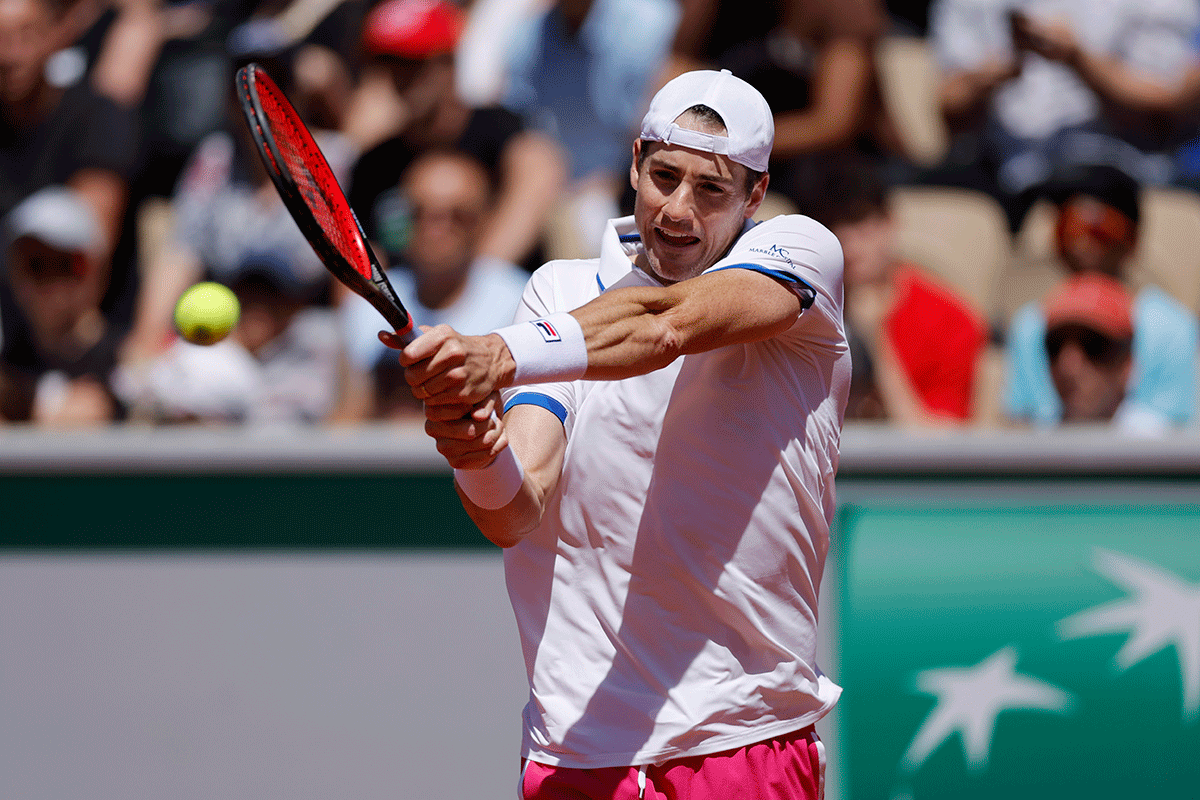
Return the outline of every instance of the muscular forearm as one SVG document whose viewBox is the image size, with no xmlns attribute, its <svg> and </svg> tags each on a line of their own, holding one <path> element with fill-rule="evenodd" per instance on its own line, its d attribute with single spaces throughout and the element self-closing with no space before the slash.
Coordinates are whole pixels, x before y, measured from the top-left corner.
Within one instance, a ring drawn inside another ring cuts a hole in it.
<svg viewBox="0 0 1200 800">
<path fill-rule="evenodd" d="M 584 377 L 591 380 L 614 380 L 650 372 L 667 365 L 681 354 L 683 345 L 677 319 L 680 299 L 672 289 L 636 288 L 613 290 L 571 313 L 583 329 L 587 350 L 587 370 Z"/>
<path fill-rule="evenodd" d="M 717 271 L 665 288 L 633 288 L 610 291 L 571 313 L 579 320 L 587 341 L 588 355 L 587 380 L 609 380 L 647 373 L 667 365 L 680 355 L 703 352 L 722 346 L 766 339 L 792 326 L 801 309 L 797 295 L 774 279 L 747 269 Z"/>
<path fill-rule="evenodd" d="M 400 359 L 416 397 L 426 403 L 426 412 L 447 420 L 460 416 L 497 389 L 520 384 L 566 381 L 575 379 L 614 380 L 648 373 L 667 365 L 681 355 L 769 338 L 791 327 L 801 310 L 799 296 L 771 277 L 747 269 L 729 269 L 707 274 L 671 286 L 612 289 L 561 319 L 563 336 L 549 343 L 527 322 L 484 336 L 464 336 L 443 325 L 433 328 L 402 349 Z M 401 344 L 385 334 L 385 341 L 396 347 Z M 567 325 L 577 325 L 577 332 L 567 332 Z"/>
</svg>

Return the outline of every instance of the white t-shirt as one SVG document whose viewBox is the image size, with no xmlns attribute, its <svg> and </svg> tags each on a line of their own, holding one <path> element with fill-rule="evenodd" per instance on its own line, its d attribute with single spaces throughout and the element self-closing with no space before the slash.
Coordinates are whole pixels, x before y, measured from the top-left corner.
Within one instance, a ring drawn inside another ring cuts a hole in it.
<svg viewBox="0 0 1200 800">
<path fill-rule="evenodd" d="M 540 527 L 505 553 L 506 574 L 529 675 L 531 695 L 524 712 L 524 754 L 535 761 L 582 768 L 649 763 L 725 750 L 804 728 L 829 712 L 841 692 L 816 666 L 817 597 L 835 506 L 834 488 L 840 433 L 850 378 L 850 357 L 842 320 L 842 252 L 834 235 L 807 217 L 783 216 L 746 228 L 726 258 L 710 269 L 753 268 L 792 284 L 807 306 L 789 330 L 765 341 L 682 357 L 660 371 L 620 381 L 588 381 L 510 388 L 507 403 L 534 402 L 558 413 L 569 436 L 562 475 Z M 523 320 L 577 307 L 610 287 L 658 284 L 629 261 L 640 246 L 631 217 L 608 224 L 600 259 L 551 262 L 534 273 L 516 318 Z"/>
</svg>

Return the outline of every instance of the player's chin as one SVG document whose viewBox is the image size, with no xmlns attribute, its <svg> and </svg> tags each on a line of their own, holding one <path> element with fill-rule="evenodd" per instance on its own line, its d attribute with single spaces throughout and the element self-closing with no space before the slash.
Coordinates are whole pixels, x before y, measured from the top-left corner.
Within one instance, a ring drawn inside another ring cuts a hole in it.
<svg viewBox="0 0 1200 800">
<path fill-rule="evenodd" d="M 660 259 L 651 265 L 657 278 L 664 284 L 673 284 L 693 277 L 701 271 L 694 266 L 693 262 L 683 263 L 671 260 Z"/>
</svg>

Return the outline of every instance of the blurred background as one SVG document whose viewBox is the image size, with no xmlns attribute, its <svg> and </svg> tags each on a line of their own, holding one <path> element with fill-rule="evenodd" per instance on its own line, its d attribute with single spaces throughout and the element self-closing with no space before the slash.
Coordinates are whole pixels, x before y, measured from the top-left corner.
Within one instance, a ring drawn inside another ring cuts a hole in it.
<svg viewBox="0 0 1200 800">
<path fill-rule="evenodd" d="M 801 212 L 833 229 L 846 253 L 846 319 L 856 366 L 841 463 L 836 541 L 823 591 L 826 667 L 847 689 L 824 732 L 832 752 L 831 799 L 1082 795 L 1192 797 L 1200 779 L 1200 400 L 1200 3 L 1189 0 L 935 0 L 929 3 L 805 0 L 736 5 L 726 0 L 291 0 L 0 0 L 0 522 L 0 797 L 511 797 L 515 780 L 524 679 L 499 562 L 462 513 L 395 361 L 376 340 L 383 317 L 330 280 L 262 173 L 233 98 L 233 73 L 251 60 L 269 71 L 309 122 L 399 293 L 418 321 L 482 333 L 509 322 L 528 274 L 548 259 L 596 256 L 604 220 L 632 212 L 629 151 L 648 98 L 670 77 L 693 67 L 727 68 L 759 87 L 777 114 L 769 197 L 758 217 Z M 201 279 L 227 284 L 242 302 L 239 324 L 221 344 L 203 348 L 180 339 L 171 318 L 179 294 Z"/>
</svg>

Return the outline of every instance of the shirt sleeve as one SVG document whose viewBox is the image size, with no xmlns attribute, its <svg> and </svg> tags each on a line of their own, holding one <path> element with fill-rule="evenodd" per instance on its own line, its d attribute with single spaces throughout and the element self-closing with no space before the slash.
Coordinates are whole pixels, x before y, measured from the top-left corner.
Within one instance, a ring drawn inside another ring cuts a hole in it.
<svg viewBox="0 0 1200 800">
<path fill-rule="evenodd" d="M 798 215 L 781 215 L 748 228 L 735 243 L 727 256 L 708 269 L 706 273 L 733 268 L 753 270 L 773 277 L 793 289 L 800 297 L 803 309 L 794 330 L 799 330 L 811 337 L 844 342 L 843 305 L 843 255 L 839 241 L 828 229 L 810 218 Z"/>
</svg>

